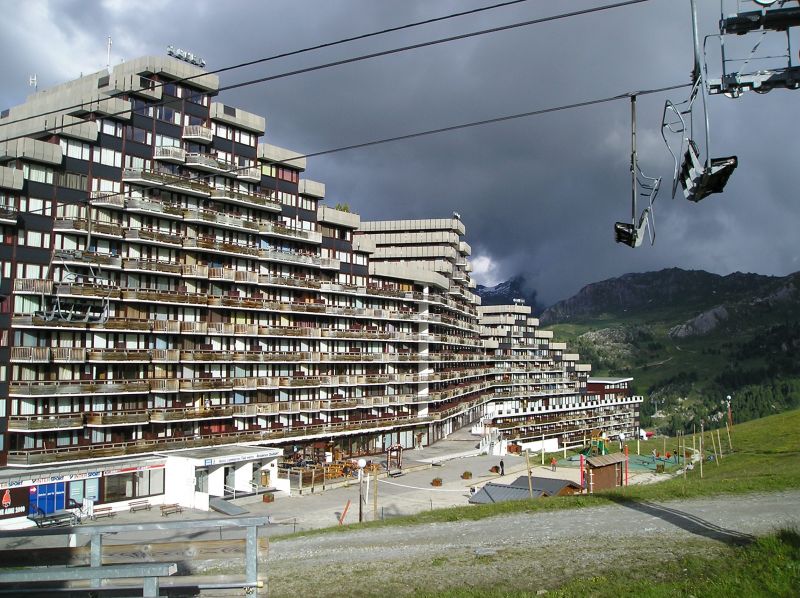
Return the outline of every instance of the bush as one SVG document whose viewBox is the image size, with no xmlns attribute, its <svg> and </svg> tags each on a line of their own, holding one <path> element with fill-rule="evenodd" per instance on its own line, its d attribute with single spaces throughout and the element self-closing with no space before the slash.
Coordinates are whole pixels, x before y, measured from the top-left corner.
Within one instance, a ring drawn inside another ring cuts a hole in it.
<svg viewBox="0 0 800 598">
<path fill-rule="evenodd" d="M 441 486 L 443 482 L 442 479 L 443 478 L 437 477 L 431 481 L 431 485 L 434 486 Z"/>
<path fill-rule="evenodd" d="M 470 471 L 465 471 L 461 474 L 461 478 L 466 480 L 472 478 L 472 472 Z"/>
</svg>

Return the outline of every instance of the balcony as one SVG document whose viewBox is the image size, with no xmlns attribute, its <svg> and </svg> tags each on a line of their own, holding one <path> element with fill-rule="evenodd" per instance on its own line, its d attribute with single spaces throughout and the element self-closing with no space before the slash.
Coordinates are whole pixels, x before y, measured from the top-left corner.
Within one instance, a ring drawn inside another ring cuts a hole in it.
<svg viewBox="0 0 800 598">
<path fill-rule="evenodd" d="M 183 241 L 178 234 L 166 233 L 154 230 L 146 229 L 127 229 L 124 235 L 126 240 L 131 241 L 145 242 L 160 245 L 165 245 L 173 247 L 181 247 Z"/>
<path fill-rule="evenodd" d="M 53 286 L 53 281 L 45 279 L 18 279 L 20 278 L 14 280 L 14 285 L 13 289 L 15 293 L 22 293 L 41 294 L 48 295 L 52 294 Z"/>
<path fill-rule="evenodd" d="M 172 163 L 182 164 L 186 158 L 186 152 L 183 148 L 168 146 L 156 146 L 154 152 L 154 159 Z"/>
<path fill-rule="evenodd" d="M 56 218 L 54 222 L 54 230 L 59 231 L 74 232 L 76 231 L 89 232 L 89 226 L 86 219 L 80 219 Z M 115 224 L 92 222 L 91 227 L 91 233 L 96 236 L 120 238 L 122 235 L 122 228 Z"/>
<path fill-rule="evenodd" d="M 281 204 L 277 201 L 263 194 L 252 194 L 226 189 L 210 189 L 212 199 L 240 205 L 251 208 L 253 207 L 270 210 L 277 212 L 281 212 L 282 208 Z"/>
<path fill-rule="evenodd" d="M 243 229 L 253 232 L 258 231 L 258 224 L 254 221 L 236 216 L 232 216 L 218 211 L 204 210 L 183 209 L 182 213 L 183 217 L 186 222 L 198 222 L 204 224 L 212 224 L 217 226 L 230 228 L 238 230 Z"/>
<path fill-rule="evenodd" d="M 83 419 L 82 415 L 64 415 L 60 416 L 42 415 L 31 415 L 29 416 L 10 416 L 8 419 L 8 432 L 15 432 L 44 431 L 79 429 L 83 428 Z"/>
<path fill-rule="evenodd" d="M 11 362 L 36 363 L 49 363 L 50 359 L 50 347 L 11 347 Z"/>
<path fill-rule="evenodd" d="M 25 397 L 30 396 L 70 396 L 99 395 L 133 394 L 148 393 L 150 389 L 148 381 L 144 380 L 112 381 L 97 380 L 82 382 L 53 382 L 49 381 L 13 382 L 9 383 L 9 396 Z"/>
<path fill-rule="evenodd" d="M 130 272 L 134 271 L 147 272 L 154 272 L 160 274 L 171 274 L 180 275 L 183 271 L 182 265 L 168 262 L 130 258 L 124 258 L 122 261 L 122 266 L 124 270 Z"/>
<path fill-rule="evenodd" d="M 131 198 L 126 201 L 126 209 L 131 212 L 136 212 L 146 214 L 155 214 L 180 219 L 183 215 L 183 210 L 181 207 L 159 201 L 147 200 L 143 199 Z"/>
<path fill-rule="evenodd" d="M 208 278 L 209 271 L 209 267 L 205 265 L 181 265 L 181 273 L 183 277 L 199 278 L 204 279 Z"/>
<path fill-rule="evenodd" d="M 233 407 L 215 407 L 217 408 L 199 409 L 161 409 L 151 410 L 150 415 L 150 421 L 155 422 L 197 421 L 199 420 L 222 419 L 232 418 L 233 414 Z"/>
<path fill-rule="evenodd" d="M 188 125 L 183 128 L 182 139 L 185 140 L 208 144 L 212 142 L 213 138 L 213 132 L 211 128 L 200 125 Z"/>
<path fill-rule="evenodd" d="M 190 305 L 208 305 L 208 300 L 206 296 L 193 293 L 187 293 L 183 292 L 143 289 L 138 289 L 134 290 L 124 289 L 122 292 L 122 299 L 130 301 L 132 300 L 156 303 L 174 303 Z"/>
<path fill-rule="evenodd" d="M 113 192 L 107 191 L 93 190 L 89 192 L 90 202 L 93 207 L 104 207 L 121 209 L 124 208 L 125 202 L 125 198 Z"/>
<path fill-rule="evenodd" d="M 275 222 L 262 222 L 258 225 L 260 234 L 266 234 L 278 237 L 292 239 L 297 239 L 313 243 L 321 243 L 322 239 L 321 233 L 314 231 L 310 231 L 287 227 Z"/>
<path fill-rule="evenodd" d="M 197 238 L 188 238 L 183 240 L 183 247 L 187 249 L 201 249 L 216 253 L 227 254 L 237 256 L 245 255 L 251 257 L 259 257 L 260 253 L 258 247 L 221 242 L 209 239 Z"/>
<path fill-rule="evenodd" d="M 151 361 L 154 363 L 164 362 L 171 363 L 175 363 L 180 361 L 180 351 L 177 349 L 151 349 Z"/>
<path fill-rule="evenodd" d="M 235 172 L 238 179 L 247 181 L 251 182 L 260 183 L 261 179 L 261 172 L 260 168 L 256 167 L 249 167 L 247 168 L 237 168 Z"/>
<path fill-rule="evenodd" d="M 183 193 L 191 194 L 203 197 L 208 197 L 212 191 L 211 187 L 200 181 L 167 173 L 127 168 L 123 170 L 122 178 L 123 182 L 150 186 L 154 183 L 165 188 Z"/>
<path fill-rule="evenodd" d="M 87 362 L 116 363 L 131 363 L 140 362 L 149 363 L 151 358 L 150 351 L 146 350 L 130 350 L 108 349 L 95 349 L 87 351 Z"/>
<path fill-rule="evenodd" d="M 185 160 L 186 166 L 209 172 L 224 173 L 229 171 L 231 167 L 228 163 L 218 160 L 213 156 L 209 154 L 192 152 L 190 153 L 186 153 Z"/>
<path fill-rule="evenodd" d="M 53 255 L 54 262 L 72 263 L 115 268 L 121 268 L 122 259 L 118 256 L 81 250 L 75 250 L 55 249 Z"/>
<path fill-rule="evenodd" d="M 148 411 L 143 410 L 114 413 L 116 412 L 97 412 L 86 414 L 86 426 L 91 427 L 119 426 L 132 425 L 139 425 L 148 423 L 149 419 Z"/>
<path fill-rule="evenodd" d="M 51 349 L 52 359 L 54 363 L 84 363 L 86 360 L 86 349 L 82 348 L 55 347 Z"/>
</svg>

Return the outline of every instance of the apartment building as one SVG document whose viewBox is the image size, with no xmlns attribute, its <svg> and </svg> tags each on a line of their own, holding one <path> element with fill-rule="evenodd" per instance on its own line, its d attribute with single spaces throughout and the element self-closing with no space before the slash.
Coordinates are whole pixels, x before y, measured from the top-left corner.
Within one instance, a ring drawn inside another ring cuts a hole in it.
<svg viewBox="0 0 800 598">
<path fill-rule="evenodd" d="M 607 379 L 590 379 L 591 364 L 580 363 L 578 354 L 568 352 L 566 343 L 554 341 L 552 331 L 540 330 L 538 318 L 531 317 L 531 308 L 522 303 L 509 306 L 480 306 L 478 310 L 484 338 L 494 343 L 494 368 L 493 401 L 488 405 L 482 422 L 486 431 L 492 431 L 522 449 L 554 451 L 569 447 L 581 446 L 593 436 L 605 435 L 616 438 L 621 434 L 629 438 L 638 430 L 639 412 L 642 396 L 633 396 L 629 384 L 631 378 Z"/>
<path fill-rule="evenodd" d="M 461 218 L 365 222 L 356 214 L 324 205 L 325 185 L 303 177 L 307 162 L 299 153 L 262 142 L 267 125 L 263 117 L 217 102 L 218 77 L 175 58 L 146 56 L 35 94 L 0 117 L 0 395 L 0 518 L 18 518 L 35 506 L 48 512 L 85 499 L 110 504 L 146 496 L 206 509 L 211 496 L 284 483 L 276 473 L 283 455 L 301 454 L 314 460 L 379 454 L 395 444 L 408 448 L 428 444 L 485 415 L 497 418 L 512 407 L 517 376 L 530 378 L 528 389 L 568 389 L 578 399 L 585 390 L 585 373 L 557 342 L 531 349 L 526 359 L 482 331 Z M 537 350 L 562 369 L 545 383 Z"/>
</svg>

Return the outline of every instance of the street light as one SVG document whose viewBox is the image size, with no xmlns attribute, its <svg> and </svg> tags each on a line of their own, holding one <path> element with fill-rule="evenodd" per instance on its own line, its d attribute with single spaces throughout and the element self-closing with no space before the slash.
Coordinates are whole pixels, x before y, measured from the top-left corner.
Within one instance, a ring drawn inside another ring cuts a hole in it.
<svg viewBox="0 0 800 598">
<path fill-rule="evenodd" d="M 731 395 L 727 395 L 726 399 L 727 401 L 728 423 L 730 428 L 731 427 L 732 429 L 733 424 L 732 420 L 732 416 L 731 403 L 732 399 Z"/>
<path fill-rule="evenodd" d="M 363 478 L 364 469 L 366 465 L 366 460 L 363 458 L 359 458 L 357 463 L 359 470 L 359 524 L 363 521 Z"/>
</svg>

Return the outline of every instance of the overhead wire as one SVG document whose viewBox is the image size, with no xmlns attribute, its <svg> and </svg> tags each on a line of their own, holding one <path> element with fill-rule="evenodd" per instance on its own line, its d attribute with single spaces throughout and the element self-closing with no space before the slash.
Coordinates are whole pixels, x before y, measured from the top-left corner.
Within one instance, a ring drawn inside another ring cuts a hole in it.
<svg viewBox="0 0 800 598">
<path fill-rule="evenodd" d="M 464 11 L 458 12 L 392 27 L 368 33 L 361 34 L 294 50 L 283 52 L 266 57 L 259 58 L 232 65 L 167 82 L 158 82 L 155 86 L 141 87 L 137 90 L 122 90 L 108 96 L 115 97 L 128 93 L 134 93 L 162 88 L 168 83 L 185 83 L 202 77 L 231 71 L 309 52 L 382 35 L 460 17 L 505 7 L 530 1 L 531 0 L 510 0 L 508 1 Z M 18 123 L 40 117 L 58 113 L 68 110 L 76 110 L 85 106 L 86 101 L 70 106 L 55 109 L 34 115 L 20 118 L 6 122 L 0 121 L 0 127 Z"/>
<path fill-rule="evenodd" d="M 267 76 L 219 87 L 217 93 L 249 86 L 316 71 L 423 48 L 475 37 L 553 21 L 629 6 L 651 1 L 652 0 L 624 0 L 620 2 L 523 21 L 505 25 L 418 43 L 357 56 Z M 69 127 L 87 123 L 87 121 L 78 121 L 73 123 L 67 123 L 46 129 L 36 134 L 49 133 L 55 133 Z M 131 108 L 106 115 L 108 117 L 120 116 L 130 113 Z M 8 141 L 28 137 L 34 133 L 9 137 L 1 140 Z M 148 104 L 148 108 L 175 102 L 173 99 L 156 103 Z M 85 106 L 81 104 L 78 108 Z"/>
<path fill-rule="evenodd" d="M 418 138 L 486 125 L 498 123 L 601 104 L 629 98 L 633 95 L 640 96 L 656 94 L 692 86 L 691 82 L 654 88 L 627 91 L 615 95 L 578 102 L 474 121 L 384 138 L 302 154 L 293 155 L 283 162 L 289 163 L 293 161 L 384 144 Z M 226 171 L 222 173 L 210 173 L 184 178 L 184 182 L 200 181 L 224 174 L 232 174 L 252 168 L 252 166 L 245 166 Z M 138 183 L 136 185 L 145 189 L 167 188 L 168 183 L 158 183 L 151 185 L 142 185 Z M 127 194 L 122 191 L 103 195 L 103 199 L 114 197 L 123 197 Z M 92 202 L 88 199 L 71 202 L 62 202 L 62 204 L 82 204 Z"/>
</svg>

